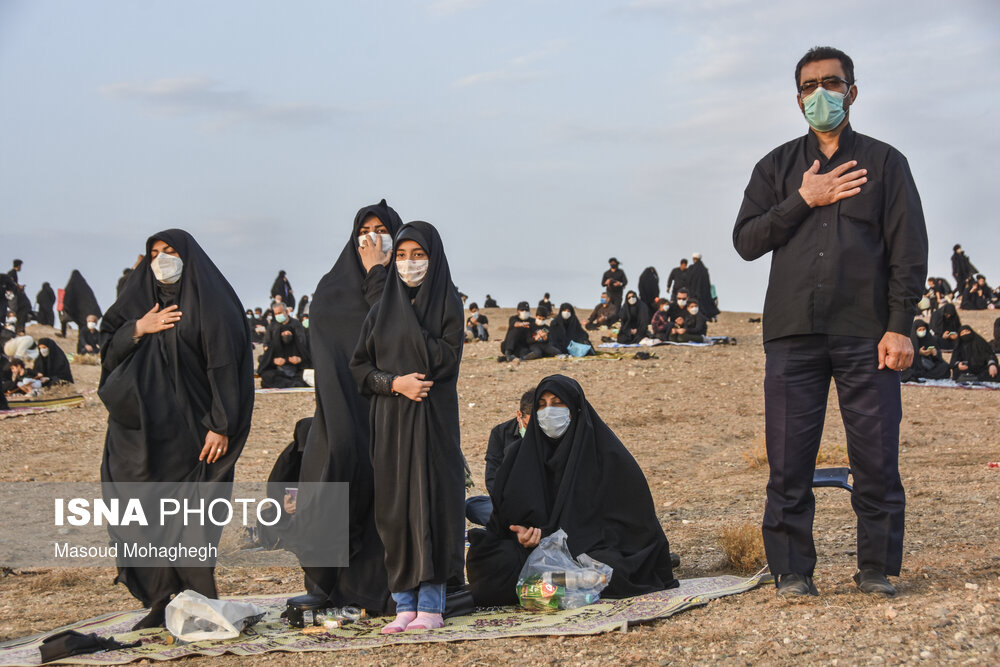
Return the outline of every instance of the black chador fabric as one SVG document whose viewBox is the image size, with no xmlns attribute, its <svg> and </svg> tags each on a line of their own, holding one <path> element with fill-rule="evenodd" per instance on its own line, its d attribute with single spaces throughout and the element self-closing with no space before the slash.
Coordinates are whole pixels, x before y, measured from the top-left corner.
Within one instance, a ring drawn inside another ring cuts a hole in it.
<svg viewBox="0 0 1000 667">
<path fill-rule="evenodd" d="M 54 318 L 53 307 L 56 302 L 56 294 L 48 282 L 44 282 L 36 297 L 37 311 L 37 320 L 41 325 L 54 326 Z"/>
<path fill-rule="evenodd" d="M 568 345 L 572 341 L 590 346 L 589 337 L 577 317 L 574 307 L 568 303 L 562 303 L 554 316 L 549 328 L 549 342 L 559 349 L 561 353 L 568 353 Z M 562 318 L 562 313 L 567 310 L 571 313 L 568 319 Z"/>
<path fill-rule="evenodd" d="M 535 406 L 543 392 L 550 391 L 561 398 L 571 410 L 572 421 L 566 433 L 556 442 L 544 435 L 536 418 L 531 419 L 524 438 L 510 448 L 498 473 L 491 495 L 494 511 L 486 528 L 469 531 L 470 546 L 467 562 L 470 585 L 478 605 L 516 604 L 515 581 L 531 550 L 521 546 L 509 525 L 541 528 L 543 538 L 562 528 L 567 534 L 569 548 L 574 557 L 584 553 L 614 568 L 612 578 L 602 597 L 623 598 L 678 586 L 672 572 L 668 541 L 659 522 L 646 478 L 631 454 L 588 403 L 578 382 L 559 374 L 543 379 L 535 391 Z"/>
<path fill-rule="evenodd" d="M 358 233 L 365 219 L 374 213 L 394 237 L 402 225 L 399 215 L 384 201 L 358 210 L 348 240 L 332 268 L 318 283 L 310 307 L 310 346 L 315 370 L 316 412 L 308 437 L 300 478 L 302 482 L 348 482 L 350 496 L 349 519 L 349 565 L 345 568 L 305 568 L 305 585 L 310 593 L 328 595 L 336 605 L 356 604 L 373 612 L 391 612 L 383 545 L 375 527 L 373 474 L 369 449 L 369 400 L 361 394 L 350 370 L 350 363 L 366 315 L 381 296 L 388 273 L 385 266 L 377 265 L 366 274 L 359 255 Z M 323 517 L 311 517 L 309 507 L 299 506 L 296 521 L 323 526 Z"/>
<path fill-rule="evenodd" d="M 913 324 L 910 337 L 914 352 L 914 357 L 911 367 L 902 372 L 901 380 L 905 382 L 919 378 L 932 379 L 946 379 L 950 373 L 949 364 L 942 359 L 941 344 L 939 338 L 932 330 L 926 321 L 918 319 Z M 925 356 L 921 354 L 921 349 L 937 349 L 937 356 Z M 916 336 L 917 328 L 924 328 L 926 332 L 923 338 Z"/>
<path fill-rule="evenodd" d="M 656 300 L 660 295 L 660 289 L 658 271 L 653 267 L 647 267 L 640 275 L 639 279 L 638 294 L 640 301 L 648 307 L 650 313 L 655 312 L 656 308 Z"/>
<path fill-rule="evenodd" d="M 413 590 L 422 582 L 440 583 L 463 578 L 465 473 L 460 441 L 457 382 L 464 341 L 464 309 L 451 277 L 440 235 L 431 224 L 419 221 L 406 224 L 395 238 L 395 247 L 408 238 L 417 242 L 429 255 L 428 273 L 420 287 L 410 288 L 401 281 L 392 263 L 382 297 L 366 318 L 351 367 L 358 385 L 367 392 L 369 375 L 377 370 L 398 375 L 420 372 L 435 383 L 426 397 L 419 403 L 402 396 L 373 395 L 371 399 L 371 453 L 375 476 L 375 520 L 385 546 L 390 592 Z"/>
<path fill-rule="evenodd" d="M 942 336 L 941 341 L 941 347 L 946 350 L 952 350 L 957 345 L 957 341 L 944 338 L 943 337 L 946 332 L 951 332 L 958 333 L 962 326 L 961 319 L 953 303 L 946 303 L 937 310 L 931 315 L 931 327 L 938 336 Z"/>
<path fill-rule="evenodd" d="M 995 319 L 993 327 L 993 339 L 990 343 L 991 349 L 995 352 L 1000 352 L 1000 317 Z"/>
<path fill-rule="evenodd" d="M 64 291 L 63 310 L 69 321 L 75 322 L 80 329 L 86 328 L 87 315 L 102 316 L 102 312 L 92 289 L 77 269 L 73 270 Z"/>
<path fill-rule="evenodd" d="M 984 338 L 966 324 L 960 332 L 959 343 L 952 356 L 951 361 L 955 380 L 964 374 L 971 374 L 976 375 L 978 379 L 985 381 L 1000 382 L 1000 372 L 997 378 L 990 377 L 988 370 L 990 365 L 997 365 L 997 358 L 989 345 Z M 968 365 L 968 369 L 963 371 L 958 369 L 957 364 L 962 361 Z"/>
<path fill-rule="evenodd" d="M 620 329 L 617 339 L 618 343 L 625 344 L 635 344 L 649 335 L 647 329 L 651 321 L 650 310 L 644 302 L 638 298 L 636 304 L 630 304 L 627 299 L 622 307 Z M 632 329 L 636 329 L 636 333 L 631 333 Z"/>
<path fill-rule="evenodd" d="M 297 319 L 301 320 L 304 314 L 308 314 L 309 310 L 308 308 L 309 304 L 309 297 L 304 294 L 299 301 L 296 316 Z"/>
<path fill-rule="evenodd" d="M 687 281 L 689 296 L 698 301 L 702 313 L 708 320 L 717 317 L 719 311 L 711 292 L 711 282 L 708 270 L 702 261 L 693 261 L 687 270 Z"/>
<path fill-rule="evenodd" d="M 126 284 L 129 277 L 132 273 L 133 269 L 128 268 L 124 270 L 122 275 L 119 279 L 116 286 L 116 298 L 120 295 Z"/>
<path fill-rule="evenodd" d="M 271 290 L 271 297 L 282 296 L 282 301 L 289 310 L 289 314 L 295 309 L 296 305 L 294 294 L 286 275 L 286 271 L 281 270 L 273 283 Z"/>
<path fill-rule="evenodd" d="M 303 378 L 302 371 L 309 366 L 309 356 L 303 327 L 297 327 L 301 337 L 296 336 L 297 330 L 290 321 L 279 326 L 273 339 L 261 358 L 257 373 L 261 378 L 261 388 L 281 388 L 304 387 L 308 386 Z M 284 365 L 278 366 L 274 362 L 277 357 L 285 360 Z M 299 357 L 301 362 L 294 364 L 290 361 L 292 357 Z M 289 334 L 289 339 L 286 343 L 284 334 Z"/>
<path fill-rule="evenodd" d="M 254 398 L 252 355 L 248 325 L 239 299 L 227 280 L 190 234 L 173 228 L 148 238 L 145 256 L 102 321 L 102 372 L 99 394 L 110 414 L 100 477 L 104 483 L 147 482 L 232 482 L 234 467 L 245 443 L 250 427 Z M 189 588 L 209 596 L 216 594 L 212 568 L 120 567 L 118 578 L 145 606 L 164 603 L 170 595 Z M 180 281 L 168 286 L 156 281 L 150 267 L 150 251 L 155 240 L 163 240 L 175 249 L 184 263 Z M 134 324 L 157 303 L 162 307 L 177 304 L 183 316 L 172 329 L 144 336 L 133 343 Z M 208 430 L 228 436 L 228 451 L 217 462 L 198 461 Z"/>
<path fill-rule="evenodd" d="M 313 418 L 307 417 L 296 422 L 292 441 L 278 456 L 267 479 L 267 496 L 283 506 L 285 488 L 298 488 L 303 453 Z M 266 525 L 273 522 L 278 512 L 273 506 L 265 506 L 260 511 L 263 522 L 258 523 L 261 544 L 268 548 L 274 548 L 282 540 L 292 518 L 283 512 L 277 522 L 270 526 Z"/>
<path fill-rule="evenodd" d="M 33 369 L 35 373 L 49 378 L 49 383 L 66 382 L 70 383 L 74 382 L 70 365 L 66 355 L 52 338 L 42 338 L 37 343 L 48 348 L 48 356 L 38 356 L 35 361 Z"/>
</svg>

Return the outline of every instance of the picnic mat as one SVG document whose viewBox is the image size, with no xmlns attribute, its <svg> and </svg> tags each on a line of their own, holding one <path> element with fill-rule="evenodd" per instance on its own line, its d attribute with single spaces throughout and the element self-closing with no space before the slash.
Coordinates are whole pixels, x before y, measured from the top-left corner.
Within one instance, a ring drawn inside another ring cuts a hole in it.
<svg viewBox="0 0 1000 667">
<path fill-rule="evenodd" d="M 59 398 L 24 400 L 8 400 L 9 410 L 0 411 L 0 419 L 25 415 L 53 412 L 83 405 L 85 400 L 83 395 L 78 394 Z"/>
<path fill-rule="evenodd" d="M 927 379 L 920 382 L 903 382 L 902 386 L 929 387 L 959 389 L 981 389 L 1000 390 L 1000 383 L 992 382 L 978 382 L 960 383 L 950 379 L 934 380 Z"/>
<path fill-rule="evenodd" d="M 701 343 L 693 342 L 686 342 L 660 341 L 658 340 L 654 343 L 621 344 L 616 342 L 608 342 L 598 345 L 599 348 L 613 349 L 624 348 L 638 348 L 653 347 L 663 345 L 688 346 L 697 347 L 707 347 L 730 341 L 728 336 L 706 336 L 706 341 Z M 644 339 L 647 340 L 656 340 L 654 339 Z"/>
<path fill-rule="evenodd" d="M 315 391 L 314 387 L 295 387 L 293 388 L 259 388 L 255 390 L 255 394 L 273 394 L 296 393 L 314 393 Z"/>
<path fill-rule="evenodd" d="M 545 613 L 528 612 L 518 607 L 485 608 L 471 615 L 448 619 L 444 628 L 432 631 L 381 635 L 380 630 L 392 617 L 367 619 L 324 634 L 305 635 L 278 618 L 289 595 L 232 597 L 267 608 L 264 619 L 235 639 L 167 645 L 165 641 L 169 635 L 163 628 L 128 632 L 129 628 L 144 615 L 143 611 L 113 613 L 37 635 L 0 644 L 0 665 L 40 665 L 39 646 L 44 638 L 64 629 L 113 637 L 122 642 L 143 641 L 140 647 L 79 656 L 59 662 L 98 665 L 123 664 L 137 660 L 168 660 L 198 655 L 217 656 L 228 653 L 243 656 L 275 652 L 331 651 L 364 649 L 391 645 L 491 639 L 528 636 L 588 635 L 627 630 L 629 624 L 665 618 L 688 608 L 707 604 L 710 600 L 747 591 L 770 579 L 765 569 L 751 577 L 723 576 L 683 580 L 679 588 L 621 600 L 603 601 L 577 609 Z"/>
</svg>

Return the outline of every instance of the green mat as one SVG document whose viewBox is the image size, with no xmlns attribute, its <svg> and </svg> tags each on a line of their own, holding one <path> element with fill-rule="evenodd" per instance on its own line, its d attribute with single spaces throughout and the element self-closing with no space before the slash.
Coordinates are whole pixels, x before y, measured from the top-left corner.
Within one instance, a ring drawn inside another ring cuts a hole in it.
<svg viewBox="0 0 1000 667">
<path fill-rule="evenodd" d="M 679 588 L 627 599 L 603 601 L 579 609 L 544 613 L 529 612 L 516 607 L 487 608 L 470 615 L 448 619 L 445 627 L 439 630 L 382 635 L 379 629 L 393 619 L 386 617 L 369 619 L 322 634 L 304 635 L 300 630 L 291 628 L 279 617 L 289 595 L 237 597 L 268 609 L 264 619 L 237 638 L 230 640 L 166 644 L 169 633 L 161 628 L 132 632 L 127 631 L 145 612 L 139 611 L 113 613 L 37 635 L 0 644 L 0 665 L 40 665 L 39 646 L 44 638 L 64 629 L 113 637 L 123 642 L 142 641 L 142 647 L 84 655 L 62 661 L 66 663 L 99 665 L 122 664 L 137 660 L 167 660 L 198 655 L 215 656 L 226 654 L 249 656 L 278 651 L 292 652 L 355 650 L 390 645 L 477 640 L 529 636 L 588 635 L 627 630 L 630 624 L 668 617 L 691 607 L 707 604 L 710 600 L 747 591 L 770 579 L 766 569 L 749 578 L 723 576 L 684 580 Z"/>
</svg>

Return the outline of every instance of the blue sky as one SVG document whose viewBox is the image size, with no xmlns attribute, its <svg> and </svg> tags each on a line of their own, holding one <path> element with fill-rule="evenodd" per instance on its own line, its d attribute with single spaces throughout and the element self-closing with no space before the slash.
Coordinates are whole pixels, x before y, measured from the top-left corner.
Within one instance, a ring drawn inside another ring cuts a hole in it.
<svg viewBox="0 0 1000 667">
<path fill-rule="evenodd" d="M 794 100 L 794 63 L 811 45 L 832 44 L 853 55 L 861 95 L 851 113 L 854 129 L 889 142 L 907 155 L 923 200 L 931 243 L 931 274 L 950 274 L 951 245 L 959 241 L 992 283 L 1000 281 L 1000 240 L 993 197 L 1000 165 L 1000 71 L 1000 4 L 993 2 L 763 2 L 748 0 L 679 1 L 407 0 L 396 2 L 71 2 L 2 0 L 0 18 L 0 262 L 21 256 L 31 297 L 44 280 L 62 287 L 74 267 L 84 272 L 105 308 L 112 303 L 116 279 L 155 230 L 178 226 L 193 232 L 249 305 L 262 305 L 277 270 L 286 269 L 297 294 L 310 293 L 345 244 L 356 209 L 385 197 L 406 220 L 425 219 L 441 228 L 456 284 L 477 301 L 488 291 L 506 305 L 550 291 L 555 299 L 591 308 L 609 255 L 618 256 L 634 285 L 643 267 L 655 265 L 664 279 L 679 258 L 702 251 L 725 310 L 760 310 L 769 261 L 743 262 L 731 247 L 731 229 L 752 167 L 764 153 L 807 131 Z"/>
</svg>

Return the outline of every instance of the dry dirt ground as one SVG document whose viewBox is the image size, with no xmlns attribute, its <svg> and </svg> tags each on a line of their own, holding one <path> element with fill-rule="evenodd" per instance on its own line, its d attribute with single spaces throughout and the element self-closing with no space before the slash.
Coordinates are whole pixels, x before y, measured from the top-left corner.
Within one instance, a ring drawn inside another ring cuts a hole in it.
<svg viewBox="0 0 1000 667">
<path fill-rule="evenodd" d="M 799 604 L 780 601 L 770 585 L 622 633 L 582 638 L 536 638 L 395 647 L 380 650 L 321 654 L 272 654 L 250 660 L 230 656 L 212 659 L 213 663 L 492 664 L 507 662 L 606 664 L 616 661 L 661 664 L 898 664 L 906 662 L 1000 663 L 1000 491 L 1000 471 L 986 466 L 999 458 L 1000 392 L 903 387 L 901 467 L 908 500 L 904 565 L 897 599 L 889 601 L 860 595 L 850 578 L 855 569 L 855 521 L 848 494 L 838 489 L 818 489 L 815 532 L 819 560 L 816 581 L 822 595 Z M 512 415 L 519 395 L 549 373 L 563 373 L 579 379 L 593 405 L 629 448 L 646 473 L 664 530 L 682 561 L 677 576 L 687 578 L 732 572 L 718 538 L 722 527 L 760 522 L 767 471 L 748 463 L 748 454 L 761 446 L 764 431 L 762 386 L 764 363 L 759 324 L 748 322 L 749 313 L 723 313 L 709 333 L 736 336 L 738 345 L 707 348 L 657 347 L 655 359 L 643 361 L 608 354 L 580 360 L 547 359 L 513 365 L 495 361 L 510 310 L 485 311 L 493 324 L 493 341 L 466 346 L 460 383 L 463 449 L 480 486 L 489 428 Z M 82 408 L 0 421 L 0 481 L 97 481 L 107 413 L 92 393 Z M 112 569 L 21 570 L 0 578 L 0 640 L 27 635 L 106 612 L 137 607 L 123 586 L 112 586 Z M 257 395 L 253 428 L 237 470 L 237 480 L 265 480 L 276 454 L 291 440 L 293 423 L 315 409 L 312 395 Z M 219 590 L 222 595 L 296 592 L 301 581 L 298 569 L 219 568 Z M 824 442 L 833 452 L 843 448 L 844 432 L 832 391 Z M 73 364 L 80 389 L 95 387 L 98 367 Z M 995 311 L 961 315 L 983 333 L 991 331 Z"/>
</svg>

